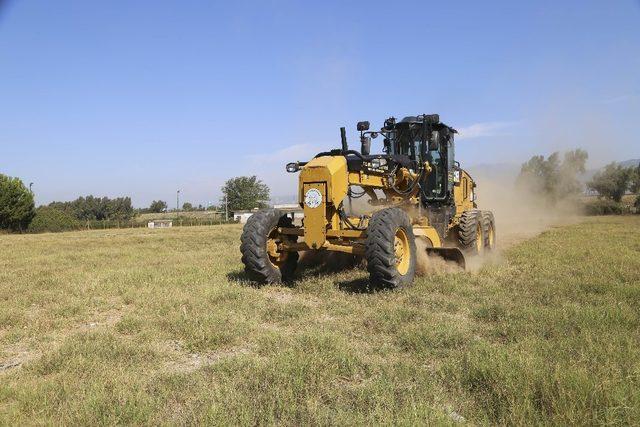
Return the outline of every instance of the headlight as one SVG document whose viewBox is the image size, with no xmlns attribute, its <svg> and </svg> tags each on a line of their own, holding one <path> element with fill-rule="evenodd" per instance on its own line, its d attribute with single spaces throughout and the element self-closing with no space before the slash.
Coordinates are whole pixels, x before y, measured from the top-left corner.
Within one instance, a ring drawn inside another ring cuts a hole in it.
<svg viewBox="0 0 640 427">
<path fill-rule="evenodd" d="M 298 162 L 291 162 L 293 163 L 288 163 L 286 166 L 286 171 L 289 173 L 294 173 L 299 171 L 300 170 L 300 166 Z"/>
</svg>

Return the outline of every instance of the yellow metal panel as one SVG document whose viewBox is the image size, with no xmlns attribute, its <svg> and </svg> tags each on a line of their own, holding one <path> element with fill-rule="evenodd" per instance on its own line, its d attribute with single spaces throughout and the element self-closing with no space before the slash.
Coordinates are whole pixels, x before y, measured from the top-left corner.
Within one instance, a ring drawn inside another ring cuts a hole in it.
<svg viewBox="0 0 640 427">
<path fill-rule="evenodd" d="M 473 188 L 474 181 L 466 171 L 462 170 L 460 172 L 460 180 L 454 187 L 454 197 L 456 208 L 456 216 L 460 216 L 464 212 L 474 208 L 474 204 L 472 198 L 474 189 Z"/>
<path fill-rule="evenodd" d="M 306 205 L 303 199 L 304 211 L 304 238 L 306 243 L 311 247 L 315 249 L 320 247 L 326 242 L 326 229 L 327 221 L 326 216 L 327 204 L 326 202 L 327 198 L 326 191 L 327 187 L 324 183 L 321 182 L 317 183 L 308 183 L 303 185 L 303 195 L 312 189 L 317 189 L 322 196 L 322 203 L 318 206 L 313 208 Z"/>
<path fill-rule="evenodd" d="M 316 182 L 322 182 L 326 183 L 327 201 L 337 207 L 347 195 L 348 181 L 348 177 L 346 160 L 344 156 L 322 156 L 311 160 L 305 165 L 300 174 L 300 189 L 299 200 L 301 204 L 304 202 L 304 192 L 302 191 L 305 184 Z"/>
<path fill-rule="evenodd" d="M 429 239 L 434 247 L 441 247 L 442 245 L 440 238 L 437 232 L 434 227 L 428 226 L 417 226 L 413 225 L 413 231 L 415 236 L 423 236 Z"/>
</svg>

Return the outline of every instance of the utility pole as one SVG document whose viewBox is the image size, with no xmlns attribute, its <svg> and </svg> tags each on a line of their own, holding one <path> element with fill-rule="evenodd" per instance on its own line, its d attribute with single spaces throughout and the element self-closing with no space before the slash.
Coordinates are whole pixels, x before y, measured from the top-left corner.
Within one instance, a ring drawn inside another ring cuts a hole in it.
<svg viewBox="0 0 640 427">
<path fill-rule="evenodd" d="M 179 197 L 181 190 L 178 189 L 176 195 L 176 211 L 178 214 L 179 216 Z"/>
<path fill-rule="evenodd" d="M 225 192 L 225 222 L 229 221 L 228 220 L 228 196 Z"/>
</svg>

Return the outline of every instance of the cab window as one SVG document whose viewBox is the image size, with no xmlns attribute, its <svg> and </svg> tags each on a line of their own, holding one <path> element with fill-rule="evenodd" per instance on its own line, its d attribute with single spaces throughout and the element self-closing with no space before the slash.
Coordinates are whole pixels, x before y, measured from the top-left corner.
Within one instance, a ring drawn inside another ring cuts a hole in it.
<svg viewBox="0 0 640 427">
<path fill-rule="evenodd" d="M 435 150 L 432 150 L 427 153 L 427 160 L 433 169 L 429 175 L 428 174 L 425 195 L 428 197 L 442 197 L 445 174 L 445 170 L 439 151 Z"/>
</svg>

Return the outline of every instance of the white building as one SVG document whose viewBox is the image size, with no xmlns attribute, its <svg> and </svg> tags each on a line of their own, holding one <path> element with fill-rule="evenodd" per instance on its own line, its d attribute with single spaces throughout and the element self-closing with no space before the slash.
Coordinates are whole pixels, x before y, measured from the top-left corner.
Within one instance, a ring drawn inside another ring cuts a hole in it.
<svg viewBox="0 0 640 427">
<path fill-rule="evenodd" d="M 148 222 L 148 228 L 168 228 L 172 227 L 172 221 L 170 220 L 153 220 Z"/>
<path fill-rule="evenodd" d="M 246 223 L 249 217 L 251 217 L 254 213 L 258 211 L 258 208 L 254 208 L 253 210 L 235 211 L 233 214 L 233 220 L 242 224 Z"/>
</svg>

